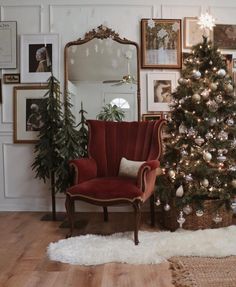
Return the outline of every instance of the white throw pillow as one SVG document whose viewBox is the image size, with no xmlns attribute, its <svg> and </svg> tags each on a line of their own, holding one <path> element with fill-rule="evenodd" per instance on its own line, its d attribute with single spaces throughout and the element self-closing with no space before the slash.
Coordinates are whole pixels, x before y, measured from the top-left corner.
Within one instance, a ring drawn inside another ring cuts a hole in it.
<svg viewBox="0 0 236 287">
<path fill-rule="evenodd" d="M 142 164 L 146 162 L 144 161 L 135 161 L 127 160 L 127 159 L 123 157 L 120 162 L 119 172 L 119 176 L 122 176 L 136 178 L 138 174 L 139 169 Z"/>
</svg>

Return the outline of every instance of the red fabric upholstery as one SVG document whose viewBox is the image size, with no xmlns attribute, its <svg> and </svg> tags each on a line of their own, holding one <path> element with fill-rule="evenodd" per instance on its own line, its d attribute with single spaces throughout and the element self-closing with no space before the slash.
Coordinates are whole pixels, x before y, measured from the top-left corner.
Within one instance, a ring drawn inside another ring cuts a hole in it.
<svg viewBox="0 0 236 287">
<path fill-rule="evenodd" d="M 141 198 L 142 194 L 141 190 L 135 185 L 135 179 L 132 179 L 120 177 L 108 177 L 106 178 L 96 178 L 79 184 L 72 187 L 68 189 L 67 193 L 71 195 L 72 197 L 78 195 L 88 197 L 95 200 L 107 200 L 124 198 L 129 199 L 133 199 L 139 197 Z"/>
<path fill-rule="evenodd" d="M 81 182 L 86 181 L 90 179 L 95 178 L 97 175 L 97 165 L 95 160 L 94 159 L 82 158 L 84 159 L 70 160 L 69 165 L 69 166 L 74 168 L 75 173 L 74 184 L 77 184 Z"/>
</svg>

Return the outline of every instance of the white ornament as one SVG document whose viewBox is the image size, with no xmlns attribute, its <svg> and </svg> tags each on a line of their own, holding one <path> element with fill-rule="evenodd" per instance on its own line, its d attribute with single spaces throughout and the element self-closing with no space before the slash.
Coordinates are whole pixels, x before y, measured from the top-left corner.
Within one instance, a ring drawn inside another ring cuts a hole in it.
<svg viewBox="0 0 236 287">
<path fill-rule="evenodd" d="M 193 78 L 198 79 L 201 77 L 201 72 L 197 70 L 194 70 L 193 73 Z"/>
<path fill-rule="evenodd" d="M 229 140 L 228 139 L 228 133 L 224 131 L 222 131 L 218 134 L 218 138 L 223 141 Z"/>
<path fill-rule="evenodd" d="M 234 119 L 232 118 L 228 118 L 226 122 L 228 126 L 233 126 L 234 124 Z"/>
<path fill-rule="evenodd" d="M 220 154 L 217 158 L 218 161 L 220 162 L 224 162 L 226 160 L 226 156 L 225 156 L 222 154 Z"/>
<path fill-rule="evenodd" d="M 229 93 L 233 92 L 234 89 L 232 85 L 231 84 L 227 84 L 225 87 L 225 90 Z"/>
<path fill-rule="evenodd" d="M 224 69 L 220 69 L 217 71 L 217 75 L 222 78 L 226 75 L 226 71 Z"/>
<path fill-rule="evenodd" d="M 196 144 L 200 146 L 204 143 L 204 139 L 199 136 L 194 140 Z"/>
<path fill-rule="evenodd" d="M 155 23 L 153 19 L 148 19 L 148 20 L 147 24 L 150 29 L 151 27 L 151 29 L 155 27 Z"/>
<path fill-rule="evenodd" d="M 210 94 L 208 90 L 206 89 L 202 91 L 201 95 L 203 99 L 208 99 Z"/>
<path fill-rule="evenodd" d="M 217 121 L 215 117 L 214 117 L 210 119 L 210 125 L 213 126 L 217 123 Z"/>
<path fill-rule="evenodd" d="M 231 185 L 235 188 L 236 188 L 236 179 L 234 179 L 231 181 Z"/>
<path fill-rule="evenodd" d="M 155 204 L 156 206 L 160 206 L 161 202 L 159 198 L 157 198 Z"/>
<path fill-rule="evenodd" d="M 188 130 L 188 135 L 191 136 L 196 136 L 197 135 L 197 131 L 192 127 Z"/>
<path fill-rule="evenodd" d="M 212 157 L 211 153 L 207 152 L 203 152 L 203 159 L 208 162 L 211 161 Z"/>
<path fill-rule="evenodd" d="M 222 217 L 217 213 L 216 215 L 212 220 L 217 224 L 221 222 L 222 222 Z"/>
<path fill-rule="evenodd" d="M 181 84 L 179 85 L 184 84 L 184 79 L 180 77 L 178 80 L 178 83 Z"/>
<path fill-rule="evenodd" d="M 178 187 L 176 191 L 176 196 L 178 197 L 182 197 L 184 193 L 183 186 L 182 185 Z"/>
<path fill-rule="evenodd" d="M 207 187 L 209 186 L 209 183 L 208 178 L 207 180 L 206 178 L 202 180 L 201 183 L 202 186 Z"/>
<path fill-rule="evenodd" d="M 210 84 L 210 88 L 212 91 L 216 91 L 218 86 L 217 85 L 216 83 L 212 83 Z"/>
<path fill-rule="evenodd" d="M 170 178 L 175 178 L 175 171 L 171 170 L 169 170 L 168 174 Z"/>
<path fill-rule="evenodd" d="M 185 123 L 181 123 L 179 127 L 179 133 L 182 134 L 183 134 L 187 132 L 187 129 L 185 125 L 183 124 Z"/>
<path fill-rule="evenodd" d="M 190 205 L 186 205 L 183 209 L 184 213 L 187 215 L 191 214 L 192 210 L 192 207 Z"/>
<path fill-rule="evenodd" d="M 216 112 L 217 111 L 219 106 L 218 105 L 215 100 L 209 100 L 207 103 L 207 105 L 210 111 L 212 112 Z"/>
<path fill-rule="evenodd" d="M 206 12 L 205 14 L 201 14 L 199 18 L 197 19 L 199 20 L 198 23 L 199 24 L 201 29 L 206 30 L 212 30 L 215 25 L 215 19 L 211 16 L 213 15 L 211 15 Z"/>
<path fill-rule="evenodd" d="M 206 139 L 208 140 L 213 138 L 214 137 L 212 133 L 210 132 L 208 132 L 205 136 Z"/>
<path fill-rule="evenodd" d="M 192 175 L 190 174 L 189 174 L 185 176 L 185 180 L 188 182 L 193 181 Z"/>
<path fill-rule="evenodd" d="M 199 102 L 201 100 L 201 96 L 197 93 L 196 93 L 192 95 L 192 100 L 195 102 Z"/>
<path fill-rule="evenodd" d="M 196 215 L 199 217 L 203 216 L 204 213 L 202 209 L 201 211 L 200 209 L 196 211 Z"/>
<path fill-rule="evenodd" d="M 185 222 L 185 218 L 183 216 L 183 211 L 180 211 L 180 214 L 177 220 L 178 224 L 179 222 L 180 227 L 181 229 L 184 222 Z"/>
<path fill-rule="evenodd" d="M 169 211 L 170 209 L 170 205 L 169 204 L 165 204 L 164 209 L 165 211 Z"/>
</svg>

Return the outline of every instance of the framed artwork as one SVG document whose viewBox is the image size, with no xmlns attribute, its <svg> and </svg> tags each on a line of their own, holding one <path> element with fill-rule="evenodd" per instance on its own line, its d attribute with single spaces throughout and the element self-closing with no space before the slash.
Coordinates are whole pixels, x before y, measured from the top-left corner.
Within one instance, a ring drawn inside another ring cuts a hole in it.
<svg viewBox="0 0 236 287">
<path fill-rule="evenodd" d="M 181 58 L 181 19 L 141 19 L 141 64 L 142 68 L 181 68 L 182 61 Z"/>
<path fill-rule="evenodd" d="M 149 121 L 158 120 L 162 118 L 162 114 L 160 113 L 146 113 L 142 114 L 142 121 Z"/>
<path fill-rule="evenodd" d="M 171 92 L 172 94 L 177 85 L 177 77 L 178 73 L 174 72 L 160 72 L 158 73 L 149 73 L 148 76 L 148 111 L 170 111 L 170 109 L 169 105 L 172 100 L 172 97 Z"/>
<path fill-rule="evenodd" d="M 17 41 L 17 22 L 15 21 L 0 21 L 0 68 L 8 68 L 6 69 L 16 68 L 16 62 L 17 56 L 16 58 L 16 53 L 17 47 L 16 49 Z"/>
<path fill-rule="evenodd" d="M 231 76 L 232 76 L 233 70 L 233 55 L 231 54 L 222 54 L 223 57 L 226 65 L 227 71 L 230 75 Z"/>
<path fill-rule="evenodd" d="M 233 67 L 235 70 L 236 66 L 236 58 L 234 58 L 233 61 Z"/>
<path fill-rule="evenodd" d="M 52 73 L 57 79 L 59 75 L 59 34 L 40 34 L 36 35 L 26 34 L 22 34 L 21 37 L 21 83 L 42 83 L 46 82 Z"/>
<path fill-rule="evenodd" d="M 38 132 L 40 127 L 42 123 L 40 114 L 39 113 L 39 107 L 40 103 L 43 99 L 46 92 L 47 86 L 15 86 L 14 89 L 14 143 L 33 143 L 37 141 Z"/>
<path fill-rule="evenodd" d="M 4 84 L 15 84 L 20 83 L 20 74 L 18 73 L 14 73 L 16 74 L 4 74 L 3 76 L 3 80 Z"/>
<path fill-rule="evenodd" d="M 0 105 L 2 102 L 2 80 L 0 78 Z"/>
<path fill-rule="evenodd" d="M 213 41 L 216 46 L 221 49 L 236 49 L 236 40 L 235 42 L 236 34 L 236 25 L 230 25 L 220 24 L 216 24 L 216 25 L 213 29 Z"/>
<path fill-rule="evenodd" d="M 198 23 L 199 19 L 196 17 L 185 17 L 184 20 L 184 29 L 183 33 L 184 37 L 183 41 L 184 45 L 184 48 L 192 48 L 192 46 L 202 42 L 203 40 L 203 31 L 200 27 Z M 212 39 L 212 32 L 211 30 L 209 37 L 209 39 Z"/>
</svg>

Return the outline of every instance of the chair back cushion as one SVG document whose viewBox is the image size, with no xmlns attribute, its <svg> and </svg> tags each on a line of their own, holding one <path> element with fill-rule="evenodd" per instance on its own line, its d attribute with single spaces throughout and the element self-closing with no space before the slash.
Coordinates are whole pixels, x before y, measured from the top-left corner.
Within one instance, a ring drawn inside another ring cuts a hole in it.
<svg viewBox="0 0 236 287">
<path fill-rule="evenodd" d="M 161 136 L 161 129 L 166 120 L 162 120 L 157 121 L 135 122 L 117 122 L 94 120 L 88 120 L 89 132 L 89 141 L 88 148 L 89 156 L 95 160 L 97 164 L 98 177 L 111 176 L 116 176 L 118 175 L 121 158 L 124 157 L 129 160 L 138 161 L 146 161 L 155 159 L 159 159 L 162 151 Z"/>
</svg>

